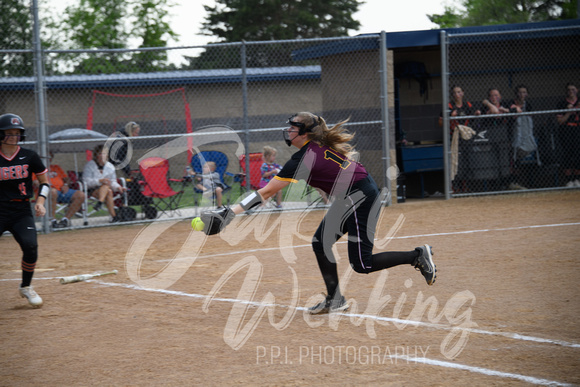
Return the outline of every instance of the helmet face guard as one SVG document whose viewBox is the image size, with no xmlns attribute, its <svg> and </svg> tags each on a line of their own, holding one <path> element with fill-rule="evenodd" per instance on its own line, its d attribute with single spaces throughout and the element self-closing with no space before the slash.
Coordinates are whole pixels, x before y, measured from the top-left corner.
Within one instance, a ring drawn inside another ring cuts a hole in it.
<svg viewBox="0 0 580 387">
<path fill-rule="evenodd" d="M 294 139 L 290 139 L 290 135 L 289 134 L 288 129 L 283 129 L 282 132 L 285 143 L 290 147 L 292 144 L 292 140 Z"/>
<path fill-rule="evenodd" d="M 313 131 L 311 130 L 320 124 L 320 118 L 318 115 L 313 124 L 307 127 L 304 123 L 300 122 L 294 121 L 294 118 L 299 114 L 294 114 L 288 119 L 287 123 L 299 129 L 298 136 L 300 136 Z M 291 146 L 291 141 L 294 139 L 290 139 L 287 130 L 283 130 L 283 134 L 284 140 L 288 146 Z"/>
<path fill-rule="evenodd" d="M 17 141 L 21 142 L 25 141 L 26 135 L 25 137 L 24 130 L 21 130 L 21 134 L 19 136 L 19 140 Z M 0 132 L 0 142 L 3 142 L 7 135 L 6 135 L 4 130 L 3 130 L 1 131 Z"/>
</svg>

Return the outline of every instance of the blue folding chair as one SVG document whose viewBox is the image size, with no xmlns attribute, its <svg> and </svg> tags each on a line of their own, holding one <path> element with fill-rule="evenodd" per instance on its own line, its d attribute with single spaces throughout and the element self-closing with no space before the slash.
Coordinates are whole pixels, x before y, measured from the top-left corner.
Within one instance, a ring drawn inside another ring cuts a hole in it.
<svg viewBox="0 0 580 387">
<path fill-rule="evenodd" d="M 224 198 L 226 197 L 225 193 L 231 191 L 231 184 L 239 180 L 236 175 L 226 171 L 228 166 L 229 161 L 227 157 L 223 152 L 217 151 L 203 151 L 194 155 L 191 160 L 191 164 L 193 171 L 197 174 L 202 174 L 202 165 L 210 161 L 216 163 L 216 172 L 219 174 L 221 182 L 224 186 L 223 190 Z M 195 194 L 202 194 L 204 192 L 195 187 L 196 183 L 194 178 L 193 183 Z M 194 200 L 196 206 L 198 205 L 202 195 L 195 195 Z M 227 203 L 231 205 L 231 195 L 227 195 Z M 225 178 L 226 177 L 233 182 L 229 184 L 225 182 Z M 215 193 L 212 197 L 213 204 L 215 205 Z"/>
</svg>

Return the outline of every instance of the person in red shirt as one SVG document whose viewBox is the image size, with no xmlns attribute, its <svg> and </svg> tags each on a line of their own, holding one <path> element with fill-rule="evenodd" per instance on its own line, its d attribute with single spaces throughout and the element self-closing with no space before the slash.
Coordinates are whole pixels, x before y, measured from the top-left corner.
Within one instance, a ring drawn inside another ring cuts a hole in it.
<svg viewBox="0 0 580 387">
<path fill-rule="evenodd" d="M 464 100 L 464 92 L 461 86 L 454 85 L 451 89 L 451 100 L 448 105 L 450 113 L 449 112 L 450 117 L 456 117 L 477 115 L 481 115 L 481 111 L 473 106 L 471 102 Z M 453 119 L 449 121 L 450 131 L 450 135 L 453 135 L 453 130 L 459 125 L 469 126 L 469 119 Z M 439 118 L 439 126 L 442 126 L 443 122 L 443 115 L 441 114 Z"/>
<path fill-rule="evenodd" d="M 456 130 L 459 125 L 470 127 L 474 125 L 477 121 L 472 121 L 471 124 L 469 119 L 454 119 L 465 116 L 481 115 L 481 111 L 475 107 L 472 103 L 465 99 L 464 91 L 461 86 L 453 85 L 450 90 L 450 100 L 448 104 L 450 121 L 449 119 L 450 137 L 452 140 Z M 469 167 L 469 160 L 468 155 L 471 142 L 469 140 L 465 140 L 457 133 L 457 140 L 458 166 L 457 173 L 452 181 L 452 188 L 453 192 L 465 192 L 469 190 L 472 173 Z M 439 117 L 439 126 L 443 126 L 443 112 Z"/>
</svg>

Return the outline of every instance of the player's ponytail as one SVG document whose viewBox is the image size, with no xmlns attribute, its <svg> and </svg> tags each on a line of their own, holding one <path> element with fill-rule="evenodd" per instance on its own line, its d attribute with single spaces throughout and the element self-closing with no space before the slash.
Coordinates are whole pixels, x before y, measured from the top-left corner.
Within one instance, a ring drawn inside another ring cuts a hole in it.
<svg viewBox="0 0 580 387">
<path fill-rule="evenodd" d="M 312 140 L 318 143 L 332 148 L 336 150 L 340 153 L 346 156 L 350 156 L 354 151 L 354 147 L 349 143 L 354 137 L 354 133 L 350 133 L 344 126 L 349 120 L 347 119 L 338 123 L 331 128 L 328 128 L 322 116 L 320 119 L 321 123 L 315 128 L 314 127 L 312 134 L 308 136 Z"/>
</svg>

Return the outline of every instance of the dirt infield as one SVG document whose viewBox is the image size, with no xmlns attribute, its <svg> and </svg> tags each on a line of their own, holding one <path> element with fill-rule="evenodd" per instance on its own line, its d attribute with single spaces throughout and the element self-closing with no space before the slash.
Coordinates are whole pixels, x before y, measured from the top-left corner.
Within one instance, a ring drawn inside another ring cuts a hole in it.
<svg viewBox="0 0 580 387">
<path fill-rule="evenodd" d="M 192 232 L 188 222 L 158 222 L 152 226 L 120 226 L 40 235 L 40 256 L 33 285 L 46 302 L 41 309 L 32 309 L 18 295 L 20 250 L 11 235 L 0 238 L 0 386 L 38 385 L 310 385 L 457 386 L 580 384 L 580 262 L 580 192 L 573 191 L 410 202 L 385 209 L 377 237 L 385 250 L 409 250 L 426 243 L 432 245 L 439 276 L 431 288 L 412 267 L 398 267 L 368 275 L 355 274 L 348 265 L 344 240 L 336 246 L 344 292 L 352 306 L 344 315 L 305 316 L 303 310 L 325 289 L 309 244 L 324 211 L 300 212 L 238 217 L 224 235 L 206 238 L 200 232 Z M 58 277 L 118 268 L 120 274 L 62 286 Z"/>
</svg>

